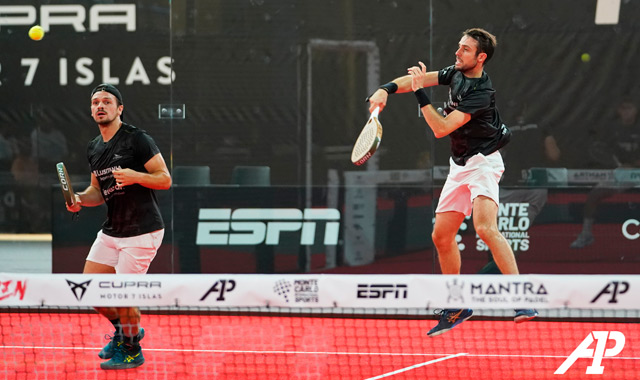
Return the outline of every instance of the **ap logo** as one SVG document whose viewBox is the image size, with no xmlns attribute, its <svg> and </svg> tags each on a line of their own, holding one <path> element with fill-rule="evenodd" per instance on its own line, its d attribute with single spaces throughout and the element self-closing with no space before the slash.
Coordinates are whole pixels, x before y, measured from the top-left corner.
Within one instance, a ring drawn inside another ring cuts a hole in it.
<svg viewBox="0 0 640 380">
<path fill-rule="evenodd" d="M 618 355 L 624 347 L 625 343 L 625 338 L 624 334 L 618 331 L 592 331 L 553 374 L 563 374 L 580 358 L 592 358 L 593 360 L 591 365 L 587 367 L 586 374 L 603 374 L 605 368 L 601 364 L 603 357 L 612 357 Z M 615 346 L 611 348 L 606 348 L 608 339 L 615 341 Z M 595 349 L 588 348 L 595 340 L 597 341 Z"/>
</svg>

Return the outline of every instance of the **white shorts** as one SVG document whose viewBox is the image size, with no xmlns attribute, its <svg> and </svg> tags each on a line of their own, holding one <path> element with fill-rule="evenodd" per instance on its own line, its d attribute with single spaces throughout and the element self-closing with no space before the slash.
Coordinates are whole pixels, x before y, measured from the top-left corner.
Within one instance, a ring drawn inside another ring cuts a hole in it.
<svg viewBox="0 0 640 380">
<path fill-rule="evenodd" d="M 117 273 L 128 274 L 145 274 L 148 270 L 149 266 L 162 242 L 164 234 L 164 229 L 137 236 L 122 238 L 109 236 L 105 234 L 100 230 L 91 248 L 86 260 L 114 267 Z"/>
<path fill-rule="evenodd" d="M 453 211 L 462 213 L 466 216 L 470 216 L 472 212 L 473 200 L 480 195 L 485 196 L 493 200 L 497 204 L 499 204 L 499 182 L 504 170 L 504 164 L 499 150 L 487 156 L 479 153 L 468 159 L 465 166 L 460 166 L 454 163 L 453 159 L 450 159 L 450 170 L 441 193 L 436 211 L 438 213 Z"/>
</svg>

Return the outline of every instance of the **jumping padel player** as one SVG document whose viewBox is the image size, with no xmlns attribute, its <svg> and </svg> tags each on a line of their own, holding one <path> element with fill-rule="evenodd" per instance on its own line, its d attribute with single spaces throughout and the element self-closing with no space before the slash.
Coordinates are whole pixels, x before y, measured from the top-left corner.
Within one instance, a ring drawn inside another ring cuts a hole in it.
<svg viewBox="0 0 640 380">
<path fill-rule="evenodd" d="M 472 215 L 476 233 L 489 247 L 502 274 L 519 274 L 512 248 L 497 228 L 499 181 L 504 170 L 503 160 L 498 150 L 509 141 L 510 132 L 501 119 L 495 104 L 495 92 L 490 79 L 483 67 L 492 57 L 496 44 L 496 37 L 483 29 L 473 28 L 463 32 L 455 54 L 455 64 L 439 71 L 426 72 L 426 67 L 422 62 L 408 69 L 408 74 L 382 86 L 370 98 L 370 111 L 377 107 L 384 108 L 390 93 L 413 91 L 418 101 L 423 116 L 436 138 L 450 136 L 451 146 L 450 170 L 438 203 L 432 237 L 439 256 L 440 267 L 443 274 L 460 274 L 461 256 L 455 237 L 460 226 L 466 216 Z M 440 313 L 440 322 L 428 332 L 429 337 L 444 333 L 472 316 L 472 309 L 445 310 Z M 449 85 L 449 98 L 445 105 L 444 116 L 432 106 L 425 88 L 437 85 Z M 537 310 L 516 310 L 515 322 L 524 322 L 537 316 Z"/>
</svg>

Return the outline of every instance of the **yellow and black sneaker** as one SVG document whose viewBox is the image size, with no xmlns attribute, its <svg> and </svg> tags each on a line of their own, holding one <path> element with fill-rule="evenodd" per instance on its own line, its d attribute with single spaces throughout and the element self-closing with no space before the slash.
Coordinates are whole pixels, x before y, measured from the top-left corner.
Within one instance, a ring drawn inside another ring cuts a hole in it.
<svg viewBox="0 0 640 380">
<path fill-rule="evenodd" d="M 105 335 L 105 339 L 108 339 L 109 341 L 105 346 L 97 355 L 102 359 L 109 359 L 113 357 L 115 353 L 115 348 L 119 342 L 120 342 L 124 339 L 122 335 L 118 335 L 117 331 L 112 335 L 114 336 Z M 145 334 L 144 328 L 140 328 L 139 333 L 139 341 L 143 338 Z"/>
<path fill-rule="evenodd" d="M 100 368 L 105 370 L 118 369 L 128 369 L 135 368 L 143 364 L 145 360 L 142 353 L 141 346 L 138 344 L 133 345 L 122 342 L 118 342 L 115 346 L 115 351 L 113 356 L 110 360 L 100 364 Z"/>
</svg>

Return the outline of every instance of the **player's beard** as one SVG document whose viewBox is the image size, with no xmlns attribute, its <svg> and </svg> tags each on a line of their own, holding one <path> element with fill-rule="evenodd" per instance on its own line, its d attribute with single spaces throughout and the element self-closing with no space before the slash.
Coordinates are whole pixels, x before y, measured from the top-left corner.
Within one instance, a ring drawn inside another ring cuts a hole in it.
<svg viewBox="0 0 640 380">
<path fill-rule="evenodd" d="M 96 120 L 96 117 L 94 117 L 94 120 L 98 125 L 103 126 L 107 126 L 112 123 L 116 119 L 117 115 L 112 116 L 114 117 L 109 117 L 108 113 L 106 116 L 99 120 Z"/>
<path fill-rule="evenodd" d="M 462 63 L 457 67 L 458 71 L 462 72 L 463 73 L 471 72 L 477 67 L 478 63 L 478 61 L 476 60 L 474 60 L 473 64 L 466 63 L 466 65 L 464 62 Z"/>
</svg>

